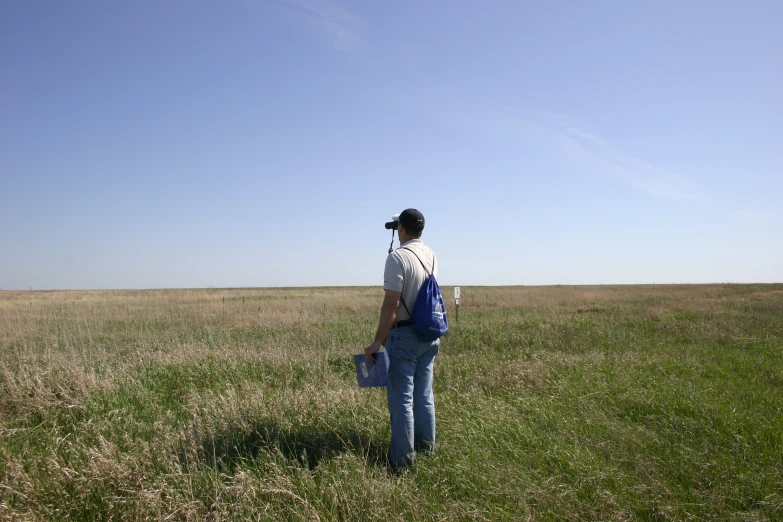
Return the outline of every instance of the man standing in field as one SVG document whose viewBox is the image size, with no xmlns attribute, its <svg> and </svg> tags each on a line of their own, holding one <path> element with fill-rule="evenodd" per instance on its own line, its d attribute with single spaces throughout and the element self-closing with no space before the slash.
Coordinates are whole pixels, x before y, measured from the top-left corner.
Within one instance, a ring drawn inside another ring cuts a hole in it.
<svg viewBox="0 0 783 522">
<path fill-rule="evenodd" d="M 433 451 L 435 440 L 435 416 L 434 397 L 432 388 L 434 359 L 439 350 L 440 340 L 422 341 L 412 327 L 411 315 L 420 289 L 430 270 L 437 278 L 437 260 L 434 252 L 422 242 L 421 237 L 424 226 L 424 217 L 417 209 L 407 209 L 399 215 L 398 230 L 400 247 L 387 256 L 384 273 L 384 286 L 385 294 L 374 342 L 365 349 L 365 358 L 370 365 L 375 364 L 372 355 L 380 350 L 384 338 L 390 363 L 387 396 L 391 427 L 390 458 L 392 466 L 396 468 L 410 465 L 415 459 L 416 452 L 429 453 Z"/>
</svg>

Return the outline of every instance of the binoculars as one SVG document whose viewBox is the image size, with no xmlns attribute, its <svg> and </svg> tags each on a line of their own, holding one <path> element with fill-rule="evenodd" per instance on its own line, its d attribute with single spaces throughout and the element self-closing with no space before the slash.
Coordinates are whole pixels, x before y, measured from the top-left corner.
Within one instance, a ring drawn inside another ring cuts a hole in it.
<svg viewBox="0 0 783 522">
<path fill-rule="evenodd" d="M 396 230 L 398 229 L 399 221 L 399 214 L 396 214 L 392 216 L 392 221 L 385 223 L 385 229 L 390 230 Z"/>
</svg>

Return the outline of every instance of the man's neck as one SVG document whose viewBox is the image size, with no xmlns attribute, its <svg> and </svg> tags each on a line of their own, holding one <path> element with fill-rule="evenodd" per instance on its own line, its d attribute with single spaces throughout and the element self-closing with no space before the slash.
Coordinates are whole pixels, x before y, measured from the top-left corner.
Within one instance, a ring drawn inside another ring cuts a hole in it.
<svg viewBox="0 0 783 522">
<path fill-rule="evenodd" d="M 403 242 L 403 238 L 401 238 L 401 242 L 400 245 L 401 247 L 407 244 L 414 242 L 421 242 L 421 238 L 413 238 L 407 237 Z"/>
</svg>

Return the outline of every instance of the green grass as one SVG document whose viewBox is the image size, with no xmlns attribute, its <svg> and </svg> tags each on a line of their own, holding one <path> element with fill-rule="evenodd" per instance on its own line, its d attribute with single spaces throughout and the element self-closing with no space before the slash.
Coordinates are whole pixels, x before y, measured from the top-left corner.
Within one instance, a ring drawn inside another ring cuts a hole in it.
<svg viewBox="0 0 783 522">
<path fill-rule="evenodd" d="M 123 292 L 0 292 L 0 520 L 231 520 L 779 520 L 783 512 L 783 285 L 707 285 L 652 287 L 463 288 L 463 305 L 436 361 L 437 451 L 402 474 L 390 473 L 385 462 L 389 430 L 384 390 L 357 388 L 352 359 L 372 339 L 382 294 L 376 289 L 256 289 Z"/>
</svg>

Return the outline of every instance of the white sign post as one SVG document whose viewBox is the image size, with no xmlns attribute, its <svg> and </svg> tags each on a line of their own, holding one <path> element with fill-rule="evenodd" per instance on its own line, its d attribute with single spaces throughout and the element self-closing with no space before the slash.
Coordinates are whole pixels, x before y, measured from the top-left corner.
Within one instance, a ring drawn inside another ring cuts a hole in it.
<svg viewBox="0 0 783 522">
<path fill-rule="evenodd" d="M 460 287 L 455 287 L 454 290 L 454 294 L 456 305 L 456 314 L 455 321 L 458 322 L 459 298 L 460 300 Z"/>
</svg>

